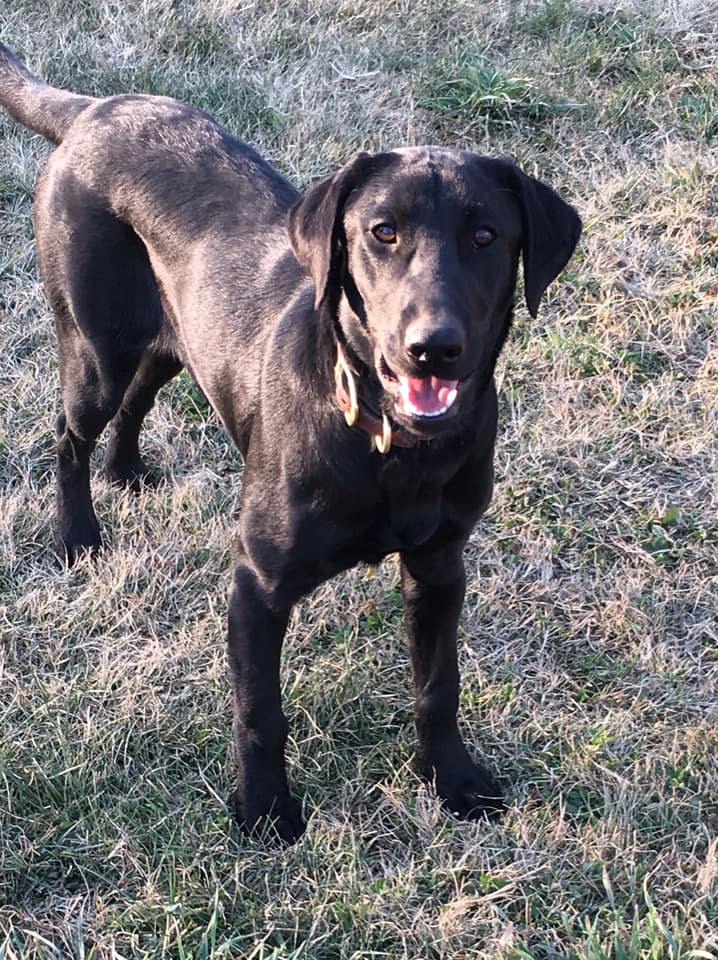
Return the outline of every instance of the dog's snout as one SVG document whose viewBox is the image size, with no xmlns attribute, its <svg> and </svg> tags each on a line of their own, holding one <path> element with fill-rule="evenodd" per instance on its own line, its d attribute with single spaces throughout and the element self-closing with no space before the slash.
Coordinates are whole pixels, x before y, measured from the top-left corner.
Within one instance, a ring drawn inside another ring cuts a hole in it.
<svg viewBox="0 0 718 960">
<path fill-rule="evenodd" d="M 407 355 L 416 363 L 425 366 L 436 364 L 444 366 L 456 362 L 461 356 L 464 351 L 464 338 L 459 328 L 451 324 L 445 324 L 440 326 L 412 325 L 408 328 L 405 339 L 405 347 Z"/>
</svg>

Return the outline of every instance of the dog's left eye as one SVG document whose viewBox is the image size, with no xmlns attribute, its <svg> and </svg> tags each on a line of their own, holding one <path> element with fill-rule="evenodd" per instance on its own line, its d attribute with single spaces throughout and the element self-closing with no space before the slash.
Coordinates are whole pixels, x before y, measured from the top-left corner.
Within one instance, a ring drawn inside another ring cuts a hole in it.
<svg viewBox="0 0 718 960">
<path fill-rule="evenodd" d="M 373 235 L 379 240 L 384 243 L 395 243 L 397 238 L 395 229 L 389 223 L 380 223 L 372 228 Z"/>
<path fill-rule="evenodd" d="M 474 231 L 472 239 L 473 246 L 476 248 L 487 247 L 495 238 L 495 234 L 493 230 L 487 227 L 480 227 Z"/>
</svg>

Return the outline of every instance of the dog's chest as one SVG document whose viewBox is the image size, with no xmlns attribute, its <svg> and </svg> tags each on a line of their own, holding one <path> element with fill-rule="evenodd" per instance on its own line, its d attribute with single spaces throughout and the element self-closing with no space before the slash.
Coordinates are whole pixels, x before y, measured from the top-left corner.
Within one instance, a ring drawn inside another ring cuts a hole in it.
<svg viewBox="0 0 718 960">
<path fill-rule="evenodd" d="M 434 478 L 428 478 L 419 470 L 408 470 L 397 462 L 388 461 L 380 474 L 381 501 L 372 530 L 378 550 L 384 553 L 413 549 L 429 541 L 440 530 L 442 514 L 443 485 Z"/>
</svg>

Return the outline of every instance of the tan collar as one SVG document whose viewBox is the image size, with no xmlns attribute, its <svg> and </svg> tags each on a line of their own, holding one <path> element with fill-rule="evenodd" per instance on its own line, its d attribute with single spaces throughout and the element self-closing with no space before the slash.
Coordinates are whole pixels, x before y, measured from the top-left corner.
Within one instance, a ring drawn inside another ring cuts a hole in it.
<svg viewBox="0 0 718 960">
<path fill-rule="evenodd" d="M 382 454 L 387 454 L 393 445 L 407 448 L 415 446 L 419 439 L 397 425 L 392 426 L 383 412 L 381 421 L 359 405 L 356 376 L 346 360 L 341 345 L 337 342 L 337 358 L 334 370 L 335 374 L 336 400 L 345 417 L 346 422 L 350 427 L 358 426 L 372 437 L 372 445 Z"/>
</svg>

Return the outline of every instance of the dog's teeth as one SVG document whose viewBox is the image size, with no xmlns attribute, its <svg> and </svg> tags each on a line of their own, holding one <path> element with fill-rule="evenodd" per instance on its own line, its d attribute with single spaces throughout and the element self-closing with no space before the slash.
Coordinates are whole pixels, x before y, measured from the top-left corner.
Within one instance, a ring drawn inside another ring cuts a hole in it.
<svg viewBox="0 0 718 960">
<path fill-rule="evenodd" d="M 456 391 L 454 390 L 447 403 L 439 409 L 430 412 L 424 411 L 416 407 L 412 404 L 407 404 L 408 408 L 405 412 L 417 417 L 428 418 L 432 418 L 440 416 L 447 412 L 453 404 L 456 396 Z"/>
</svg>

